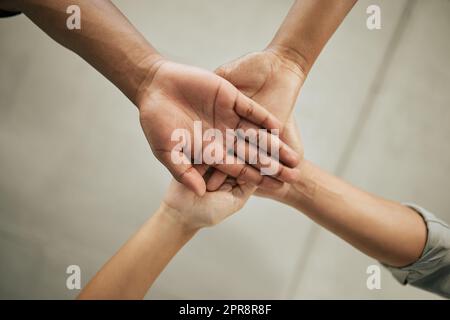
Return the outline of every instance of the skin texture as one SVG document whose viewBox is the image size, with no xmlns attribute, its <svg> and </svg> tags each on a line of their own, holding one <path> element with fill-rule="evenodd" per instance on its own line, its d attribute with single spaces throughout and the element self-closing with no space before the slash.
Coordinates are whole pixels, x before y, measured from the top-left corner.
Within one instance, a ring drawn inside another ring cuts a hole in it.
<svg viewBox="0 0 450 320">
<path fill-rule="evenodd" d="M 194 119 L 202 121 L 205 129 L 216 127 L 223 133 L 226 128 L 237 129 L 245 120 L 259 128 L 282 130 L 282 124 L 264 108 L 241 93 L 227 81 L 211 72 L 171 62 L 161 57 L 158 53 L 109 0 L 33 0 L 9 1 L 1 0 L 0 8 L 22 12 L 56 41 L 78 54 L 112 82 L 138 107 L 143 130 L 155 155 L 177 180 L 184 184 L 199 195 L 205 194 L 206 184 L 189 162 L 193 162 L 194 158 L 187 159 L 189 164 L 175 164 L 167 153 L 173 146 L 170 129 L 182 128 L 192 131 Z M 272 177 L 262 177 L 259 173 L 260 164 L 230 164 L 220 165 L 221 170 L 236 178 L 265 187 L 275 188 L 282 185 L 280 181 L 292 182 L 296 180 L 295 172 L 288 169 L 298 163 L 298 156 L 286 145 L 279 143 L 283 151 L 279 153 L 281 164 Z M 71 5 L 79 5 L 81 12 L 81 30 L 67 30 L 66 25 L 67 14 L 65 9 Z M 278 141 L 277 136 L 268 134 Z M 202 144 L 200 136 L 197 141 Z M 250 149 L 248 142 L 245 148 Z"/>
<path fill-rule="evenodd" d="M 402 267 L 413 263 L 421 256 L 426 242 L 427 234 L 426 226 L 421 216 L 414 210 L 399 203 L 381 198 L 354 187 L 338 178 L 324 171 L 305 159 L 297 169 L 301 177 L 300 182 L 289 185 L 285 184 L 283 188 L 271 191 L 258 189 L 257 195 L 270 198 L 293 207 L 306 215 L 317 223 L 335 234 L 365 254 L 391 266 Z M 295 148 L 301 149 L 301 145 L 298 135 L 298 130 L 293 120 L 286 125 L 286 133 L 287 141 Z"/>
<path fill-rule="evenodd" d="M 231 82 L 242 92 L 253 100 L 263 105 L 272 113 L 277 116 L 280 122 L 284 125 L 288 119 L 294 106 L 302 85 L 306 76 L 296 63 L 278 54 L 276 50 L 269 49 L 264 51 L 252 53 L 240 58 L 217 69 L 216 73 Z M 216 190 L 223 182 L 227 176 L 225 171 L 215 171 L 209 180 L 206 188 L 211 191 Z M 303 151 L 297 152 L 301 159 L 303 156 Z M 246 127 L 252 128 L 251 123 L 246 123 Z M 282 140 L 285 138 L 282 131 L 281 133 Z"/>
<path fill-rule="evenodd" d="M 327 42 L 356 2 L 356 0 L 342 0 L 338 1 L 320 0 L 296 0 L 290 10 L 269 46 L 271 48 L 278 51 L 280 55 L 285 57 L 296 63 L 305 74 L 308 74 L 318 56 Z"/>
<path fill-rule="evenodd" d="M 245 166 L 224 168 L 218 165 L 219 170 L 205 175 L 206 165 L 172 168 L 167 159 L 168 148 L 172 146 L 169 141 L 170 123 L 190 129 L 193 119 L 202 120 L 207 127 L 227 128 L 254 127 L 278 128 L 282 130 L 282 137 L 302 156 L 303 149 L 298 132 L 290 115 L 303 82 L 323 47 L 356 1 L 297 0 L 266 51 L 248 55 L 218 69 L 216 75 L 206 71 L 173 63 L 162 58 L 109 1 L 98 0 L 70 1 L 60 0 L 12 1 L 0 0 L 0 8 L 13 11 L 21 11 L 57 41 L 77 53 L 113 82 L 139 108 L 142 127 L 155 154 L 184 185 L 174 180 L 160 208 L 149 220 L 105 265 L 80 293 L 79 299 L 134 299 L 142 297 L 174 255 L 202 228 L 217 224 L 241 208 L 253 192 L 260 196 L 268 197 L 296 208 L 367 255 L 393 266 L 404 266 L 416 261 L 421 254 L 426 240 L 426 227 L 421 217 L 413 210 L 398 203 L 386 200 L 360 190 L 325 172 L 306 160 L 299 162 L 287 146 L 283 144 L 280 151 L 284 162 L 295 169 L 283 169 L 278 179 L 292 183 L 274 188 L 275 179 L 261 177 Z M 67 32 L 64 21 L 66 6 L 78 4 L 83 10 L 83 32 Z M 168 124 L 161 130 L 154 130 L 161 123 Z M 205 193 L 205 179 L 209 190 L 220 190 Z M 258 183 L 270 189 L 257 188 Z M 196 90 L 203 94 L 196 95 Z"/>
<path fill-rule="evenodd" d="M 275 190 L 256 189 L 256 195 L 268 197 L 295 207 L 366 254 L 388 264 L 395 266 L 404 266 L 416 261 L 421 254 L 426 240 L 426 227 L 421 217 L 413 210 L 398 203 L 382 199 L 353 187 L 321 170 L 305 159 L 296 167 L 302 178 L 292 185 L 287 184 Z M 218 69 L 217 73 L 227 79 L 247 95 L 266 107 L 287 126 L 282 136 L 302 156 L 303 148 L 298 130 L 292 119 L 288 119 L 298 93 L 313 64 L 326 43 L 355 3 L 355 0 L 336 1 L 320 0 L 297 0 L 291 9 L 268 48 L 264 52 L 248 55 Z M 208 190 L 216 190 L 227 177 L 224 173 L 214 172 L 207 185 Z"/>
<path fill-rule="evenodd" d="M 245 94 L 266 108 L 285 125 L 292 111 L 301 88 L 316 59 L 327 42 L 356 2 L 356 0 L 331 1 L 327 0 L 296 0 L 273 39 L 265 50 L 247 55 L 217 69 L 216 73 L 229 81 Z M 208 191 L 216 190 L 227 177 L 226 172 L 215 171 L 207 186 Z M 301 161 L 304 151 L 300 147 L 299 152 Z M 286 138 L 281 134 L 282 140 Z"/>
<path fill-rule="evenodd" d="M 212 193 L 208 192 L 202 197 L 198 196 L 183 185 L 173 180 L 160 207 L 130 240 L 110 259 L 84 288 L 77 299 L 142 299 L 155 280 L 176 253 L 201 229 L 219 223 L 240 209 L 248 199 L 254 187 L 248 184 L 240 185 L 225 183 L 220 190 Z M 202 175 L 206 169 L 205 165 L 196 168 Z"/>
<path fill-rule="evenodd" d="M 398 203 L 382 199 L 358 189 L 323 171 L 305 159 L 297 169 L 302 177 L 301 183 L 285 184 L 282 189 L 269 191 L 260 189 L 256 192 L 259 196 L 268 197 L 291 206 L 302 212 L 315 221 L 337 235 L 362 252 L 386 264 L 394 266 L 404 266 L 416 261 L 422 253 L 426 239 L 426 227 L 423 220 L 415 211 Z M 201 198 L 177 181 L 173 181 L 160 208 L 143 226 L 101 269 L 80 293 L 78 299 L 141 299 L 171 259 L 200 229 L 218 224 L 243 206 L 256 187 L 249 184 L 235 184 L 234 179 L 228 179 L 217 192 L 208 192 Z M 286 127 L 286 135 L 293 146 L 301 147 L 294 122 L 290 119 Z M 207 167 L 203 165 L 195 168 L 203 175 Z"/>
<path fill-rule="evenodd" d="M 205 186 L 204 180 L 191 164 L 184 164 L 176 165 L 171 160 L 171 153 L 177 142 L 171 140 L 171 134 L 178 128 L 185 128 L 190 132 L 190 136 L 194 138 L 194 121 L 201 121 L 203 130 L 216 128 L 222 132 L 224 136 L 227 128 L 236 129 L 242 127 L 242 122 L 254 124 L 255 128 L 263 127 L 270 129 L 282 128 L 282 124 L 264 108 L 241 93 L 227 81 L 211 72 L 163 60 L 157 62 L 152 75 L 142 87 L 139 98 L 141 124 L 154 153 L 159 160 L 166 165 L 176 179 L 192 189 L 198 194 L 203 194 Z M 236 163 L 238 158 L 234 158 L 233 164 L 219 165 L 222 170 L 231 176 L 267 188 L 276 188 L 282 185 L 273 178 L 260 175 L 258 170 L 249 165 Z M 285 144 L 281 142 L 280 158 L 290 165 L 295 165 L 299 162 L 295 152 Z M 296 172 L 289 168 L 280 166 L 275 176 L 282 181 L 297 181 Z M 194 151 L 193 140 L 189 147 Z M 224 149 L 224 158 L 226 153 Z"/>
</svg>

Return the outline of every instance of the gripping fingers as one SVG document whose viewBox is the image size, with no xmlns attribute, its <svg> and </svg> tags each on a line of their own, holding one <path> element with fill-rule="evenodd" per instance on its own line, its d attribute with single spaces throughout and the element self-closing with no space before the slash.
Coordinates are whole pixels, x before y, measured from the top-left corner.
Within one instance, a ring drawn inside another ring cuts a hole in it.
<svg viewBox="0 0 450 320">
<path fill-rule="evenodd" d="M 234 149 L 239 151 L 237 156 L 241 161 L 249 164 L 259 171 L 263 176 L 268 177 L 275 178 L 281 181 L 289 183 L 294 183 L 298 181 L 300 177 L 298 171 L 294 168 L 290 168 L 284 165 L 278 161 L 278 159 L 273 158 L 264 151 L 260 150 L 254 145 L 247 142 L 239 138 L 237 144 L 241 143 L 244 148 L 244 154 L 241 154 L 239 146 Z"/>
<path fill-rule="evenodd" d="M 268 176 L 264 176 L 260 175 L 259 171 L 247 164 L 237 163 L 237 158 L 234 164 L 217 164 L 213 166 L 225 174 L 233 177 L 237 179 L 237 180 L 241 180 L 263 188 L 279 188 L 283 186 L 282 182 Z"/>
<path fill-rule="evenodd" d="M 204 180 L 202 176 L 206 170 L 206 167 L 201 166 L 197 169 L 193 166 L 188 158 L 181 152 L 179 156 L 184 157 L 183 163 L 178 164 L 174 164 L 171 158 L 171 152 L 167 151 L 160 151 L 157 155 L 159 160 L 166 166 L 176 180 L 185 186 L 199 196 L 203 196 L 206 191 L 206 185 Z"/>
<path fill-rule="evenodd" d="M 251 99 L 241 93 L 239 93 L 236 99 L 235 112 L 240 116 L 255 124 L 260 127 L 268 129 L 278 129 L 281 131 L 283 127 L 281 122 L 272 114 L 266 109 Z"/>
<path fill-rule="evenodd" d="M 279 160 L 283 163 L 290 167 L 296 167 L 299 163 L 299 157 L 297 153 L 288 145 L 279 138 L 279 136 L 270 133 L 265 130 L 260 130 L 257 126 L 250 122 L 245 120 L 241 120 L 238 125 L 237 130 L 237 134 L 244 134 L 239 138 L 247 139 L 253 143 L 256 142 L 261 150 L 266 152 L 267 154 L 271 153 L 277 149 L 278 153 Z"/>
</svg>

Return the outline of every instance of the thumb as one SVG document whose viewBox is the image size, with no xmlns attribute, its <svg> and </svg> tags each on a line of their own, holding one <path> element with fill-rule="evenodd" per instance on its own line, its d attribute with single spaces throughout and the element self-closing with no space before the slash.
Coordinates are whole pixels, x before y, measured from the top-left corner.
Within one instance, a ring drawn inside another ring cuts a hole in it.
<svg viewBox="0 0 450 320">
<path fill-rule="evenodd" d="M 228 69 L 227 65 L 222 65 L 213 72 L 217 75 L 227 80 L 229 80 L 227 77 L 229 73 L 229 67 Z"/>
<path fill-rule="evenodd" d="M 182 163 L 178 164 L 174 163 L 171 158 L 171 152 L 167 151 L 163 151 L 157 156 L 163 164 L 171 173 L 175 179 L 197 195 L 202 197 L 206 191 L 206 185 L 201 173 L 195 168 L 187 157 L 182 152 L 180 155 L 183 159 Z"/>
</svg>

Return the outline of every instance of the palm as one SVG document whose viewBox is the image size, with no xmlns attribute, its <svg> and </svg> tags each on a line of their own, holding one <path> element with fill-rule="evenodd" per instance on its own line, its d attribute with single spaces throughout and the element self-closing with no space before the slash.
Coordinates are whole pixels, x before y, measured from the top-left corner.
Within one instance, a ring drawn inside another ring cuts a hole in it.
<svg viewBox="0 0 450 320">
<path fill-rule="evenodd" d="M 219 68 L 217 73 L 232 83 L 238 89 L 246 95 L 265 107 L 278 118 L 281 122 L 286 123 L 292 110 L 304 80 L 304 76 L 301 70 L 294 64 L 284 59 L 270 51 L 263 51 L 249 54 Z"/>
<path fill-rule="evenodd" d="M 185 128 L 193 134 L 194 121 L 201 121 L 204 129 L 215 127 L 220 129 L 235 128 L 239 121 L 239 117 L 233 110 L 233 105 L 236 94 L 232 86 L 215 75 L 200 69 L 170 63 L 166 63 L 160 67 L 152 82 L 150 91 L 141 110 L 141 122 L 155 155 L 160 159 L 166 157 L 165 153 L 171 151 L 176 142 L 167 143 L 174 129 Z M 219 93 L 222 100 L 219 109 L 215 100 Z"/>
<path fill-rule="evenodd" d="M 305 76 L 300 68 L 296 65 L 271 51 L 264 51 L 249 54 L 222 66 L 216 70 L 216 73 L 230 82 L 239 90 L 246 95 L 263 106 L 280 120 L 285 126 L 290 116 L 298 95 L 303 84 Z M 216 190 L 226 178 L 225 174 L 215 171 L 207 186 L 209 190 Z M 295 146 L 295 150 L 302 158 L 303 154 L 303 147 L 300 140 Z M 277 190 L 282 193 L 287 187 Z M 284 133 L 282 133 L 283 140 L 287 141 Z"/>
<path fill-rule="evenodd" d="M 166 195 L 165 204 L 180 214 L 179 218 L 192 228 L 195 229 L 214 225 L 222 221 L 229 216 L 240 209 L 244 205 L 254 188 L 248 184 L 240 185 L 233 185 L 227 184 L 222 186 L 221 190 L 213 192 L 207 192 L 204 196 L 200 197 L 175 180 L 173 180 Z"/>
<path fill-rule="evenodd" d="M 194 121 L 201 121 L 202 129 L 217 128 L 225 136 L 225 129 L 235 129 L 244 118 L 259 126 L 269 128 L 281 128 L 281 123 L 265 109 L 238 91 L 232 84 L 213 73 L 203 70 L 170 62 L 163 62 L 159 66 L 147 88 L 140 104 L 140 117 L 142 126 L 154 154 L 171 172 L 176 179 L 187 186 L 201 196 L 206 188 L 202 178 L 189 162 L 196 157 L 193 139 L 188 146 L 191 150 L 190 157 L 185 157 L 188 163 L 176 164 L 172 161 L 171 154 L 179 141 L 172 141 L 172 133 L 177 129 L 185 129 L 192 138 L 198 138 L 194 133 Z M 261 176 L 257 170 L 243 164 L 227 165 L 220 167 L 228 174 L 238 178 L 244 171 L 246 181 L 257 184 L 273 179 Z M 289 179 L 289 174 L 295 174 L 291 171 L 285 170 L 286 175 L 280 178 Z M 185 150 L 179 154 L 184 157 Z M 204 141 L 198 141 L 202 146 Z"/>
</svg>

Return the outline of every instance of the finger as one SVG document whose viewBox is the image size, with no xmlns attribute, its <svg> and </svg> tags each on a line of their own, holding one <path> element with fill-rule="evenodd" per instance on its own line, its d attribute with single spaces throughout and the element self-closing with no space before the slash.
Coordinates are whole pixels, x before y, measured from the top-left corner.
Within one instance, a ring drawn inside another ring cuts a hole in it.
<svg viewBox="0 0 450 320">
<path fill-rule="evenodd" d="M 193 166 L 198 172 L 202 177 L 204 177 L 208 170 L 209 166 L 205 164 L 194 164 Z"/>
<path fill-rule="evenodd" d="M 214 167 L 219 170 L 223 172 L 224 174 L 229 175 L 239 180 L 245 181 L 252 184 L 256 185 L 262 188 L 279 188 L 283 186 L 283 183 L 273 178 L 266 176 L 261 176 L 258 170 L 247 164 L 238 163 L 236 158 L 233 164 L 215 164 Z"/>
<path fill-rule="evenodd" d="M 184 153 L 180 152 L 179 154 L 183 159 L 183 163 L 176 164 L 171 160 L 171 151 L 160 151 L 155 153 L 158 158 L 168 169 L 176 180 L 185 186 L 199 196 L 203 196 L 206 191 L 206 185 L 201 173 L 194 167 Z M 204 173 L 203 170 L 206 171 L 206 168 L 199 167 L 200 171 Z"/>
<path fill-rule="evenodd" d="M 256 186 L 250 183 L 246 183 L 242 184 L 238 184 L 236 187 L 233 188 L 233 195 L 242 199 L 246 200 L 257 188 Z M 260 189 L 263 190 L 267 190 L 265 189 Z"/>
<path fill-rule="evenodd" d="M 227 179 L 227 175 L 222 172 L 218 170 L 214 169 L 214 171 L 211 175 L 209 179 L 206 184 L 206 187 L 208 191 L 214 191 L 218 189 L 225 181 Z"/>
<path fill-rule="evenodd" d="M 232 186 L 233 187 L 235 187 L 237 184 L 236 179 L 232 177 L 228 176 L 224 183 L 224 184 L 228 184 Z"/>
<path fill-rule="evenodd" d="M 238 185 L 238 187 L 243 195 L 249 195 L 253 193 L 258 189 L 255 185 L 249 183 L 246 183 Z M 265 190 L 267 189 L 263 189 L 261 190 Z"/>
<path fill-rule="evenodd" d="M 223 148 L 222 157 L 222 162 L 206 162 L 209 164 L 217 168 L 221 168 L 230 167 L 217 172 L 212 173 L 206 181 L 207 191 L 215 191 L 224 183 L 227 177 L 227 173 L 232 172 L 231 176 L 235 177 L 239 176 L 239 180 L 258 184 L 262 187 L 271 188 L 278 188 L 282 184 L 274 178 L 267 175 L 263 176 L 256 170 L 250 166 L 246 166 L 244 162 L 255 163 L 258 159 L 257 150 L 255 146 L 252 146 L 244 140 L 235 138 L 237 137 L 234 133 L 231 135 L 227 135 L 227 142 L 225 145 L 221 144 L 216 145 L 219 148 Z M 279 172 L 282 172 L 277 179 L 282 181 L 284 179 L 288 181 L 295 180 L 295 177 L 290 177 L 289 174 L 290 174 L 289 170 L 281 171 L 278 168 L 279 164 L 278 161 L 271 161 L 266 158 L 260 157 L 261 159 L 265 159 L 265 164 L 271 164 L 270 168 L 277 168 L 273 171 L 273 175 Z M 241 153 L 241 157 L 235 155 L 236 150 Z M 259 167 L 263 171 L 267 169 L 261 165 Z M 231 148 L 228 152 L 227 148 Z M 252 156 L 252 159 L 248 159 Z"/>
<path fill-rule="evenodd" d="M 298 165 L 300 160 L 298 154 L 288 145 L 280 139 L 278 135 L 271 134 L 265 130 L 262 130 L 252 123 L 246 120 L 241 120 L 237 127 L 237 134 L 240 135 L 240 138 L 245 139 L 254 144 L 256 142 L 260 150 L 266 151 L 270 154 L 275 151 L 278 151 L 278 156 L 279 160 L 285 164 L 290 167 L 294 167 Z"/>
<path fill-rule="evenodd" d="M 239 93 L 236 99 L 236 102 L 234 107 L 237 114 L 260 127 L 268 129 L 279 129 L 281 134 L 283 127 L 281 122 L 272 114 L 266 109 L 254 101 L 243 94 Z"/>
<path fill-rule="evenodd" d="M 226 183 L 221 186 L 220 187 L 218 190 L 218 191 L 222 191 L 227 192 L 232 191 L 233 188 L 232 185 L 231 185 L 227 183 Z"/>
<path fill-rule="evenodd" d="M 251 144 L 240 138 L 235 141 L 235 145 L 234 149 L 237 157 L 243 163 L 247 163 L 259 170 L 261 175 L 278 179 L 278 180 L 289 183 L 296 183 L 300 178 L 298 170 L 286 166 L 280 163 L 278 159 L 273 158 L 264 151 L 258 149 L 256 145 Z"/>
<path fill-rule="evenodd" d="M 296 169 L 289 168 L 280 163 L 277 159 L 273 159 L 263 151 L 258 150 L 257 146 L 251 144 L 242 139 L 238 138 L 233 134 L 234 137 L 227 136 L 227 140 L 231 140 L 232 149 L 229 152 L 225 147 L 229 147 L 230 143 L 227 143 L 223 150 L 223 162 L 214 167 L 222 171 L 222 173 L 213 173 L 207 181 L 207 190 L 212 191 L 217 190 L 224 182 L 226 178 L 225 173 L 229 173 L 224 169 L 219 169 L 225 166 L 230 166 L 229 170 L 233 172 L 232 176 L 236 177 L 240 180 L 257 184 L 262 184 L 261 187 L 263 187 L 267 184 L 274 183 L 273 179 L 291 183 L 299 181 L 299 173 Z M 252 170 L 249 170 L 244 164 L 252 166 Z M 236 170 L 243 170 L 241 173 Z M 212 165 L 216 163 L 208 163 Z M 278 187 L 274 185 L 273 187 Z"/>
</svg>

